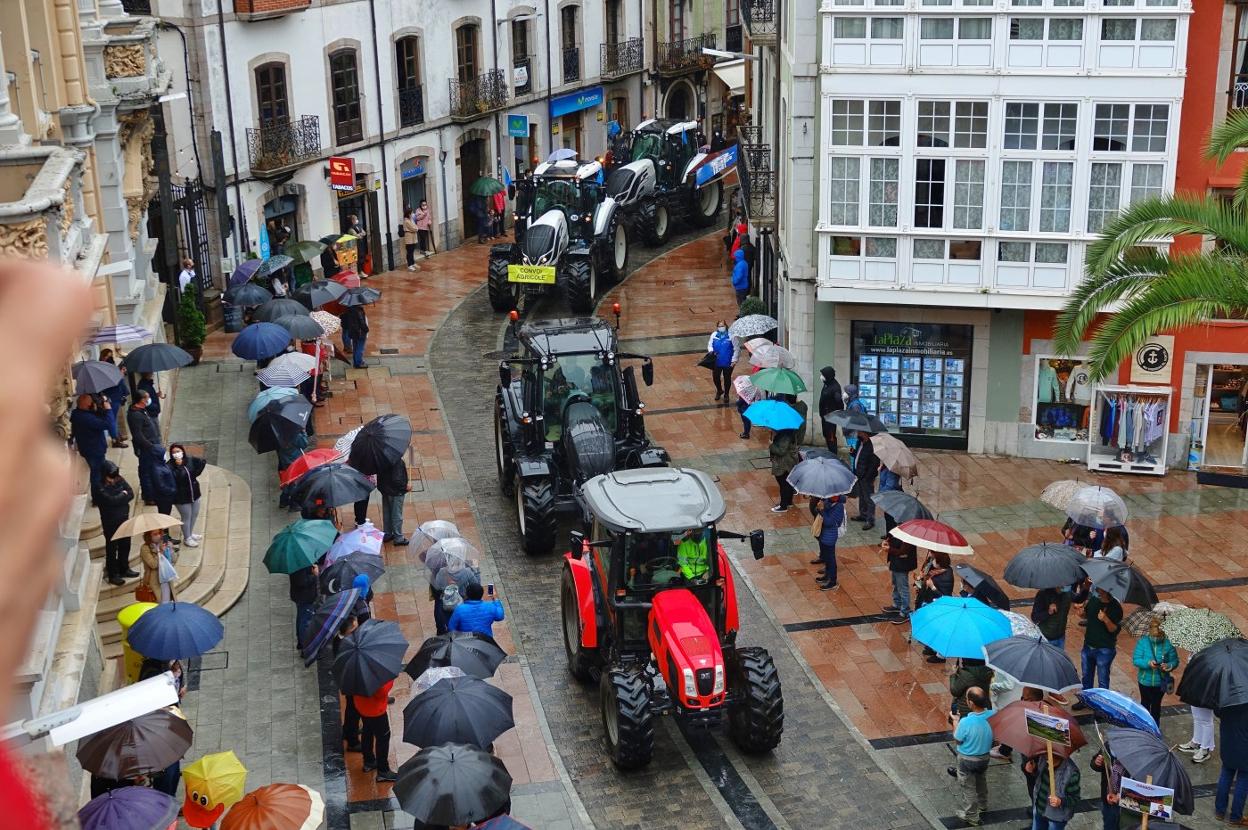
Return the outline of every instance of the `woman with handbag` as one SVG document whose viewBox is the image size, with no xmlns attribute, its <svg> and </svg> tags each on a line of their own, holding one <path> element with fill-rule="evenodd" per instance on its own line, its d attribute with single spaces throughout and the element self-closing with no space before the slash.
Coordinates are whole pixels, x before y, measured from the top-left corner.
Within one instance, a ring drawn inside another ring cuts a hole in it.
<svg viewBox="0 0 1248 830">
<path fill-rule="evenodd" d="M 1162 631 L 1160 620 L 1154 616 L 1150 621 L 1147 635 L 1139 639 L 1133 653 L 1133 662 L 1138 670 L 1138 682 L 1141 702 L 1159 725 L 1162 702 L 1165 694 L 1173 690 L 1174 681 L 1172 672 L 1177 668 L 1179 661 L 1176 649 Z"/>
<path fill-rule="evenodd" d="M 839 590 L 836 554 L 836 545 L 845 523 L 844 499 L 840 496 L 833 496 L 829 498 L 816 501 L 815 506 L 816 513 L 811 528 L 812 536 L 818 541 L 819 557 L 810 564 L 823 564 L 825 571 L 815 576 L 821 590 Z"/>
<path fill-rule="evenodd" d="M 176 596 L 174 587 L 177 575 L 172 563 L 172 545 L 165 541 L 163 531 L 155 530 L 144 534 L 140 552 L 143 570 L 139 587 L 136 591 L 136 600 L 162 603 L 174 601 Z"/>
</svg>

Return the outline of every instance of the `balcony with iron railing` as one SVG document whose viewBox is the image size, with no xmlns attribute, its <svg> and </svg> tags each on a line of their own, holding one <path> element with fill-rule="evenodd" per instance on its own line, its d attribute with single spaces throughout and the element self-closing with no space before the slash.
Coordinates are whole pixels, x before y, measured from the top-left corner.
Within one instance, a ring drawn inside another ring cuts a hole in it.
<svg viewBox="0 0 1248 830">
<path fill-rule="evenodd" d="M 425 119 L 423 96 L 423 87 L 418 84 L 413 84 L 398 89 L 400 123 L 401 127 L 409 127 L 424 123 Z"/>
<path fill-rule="evenodd" d="M 776 199 L 778 183 L 770 144 L 762 143 L 761 139 L 763 132 L 761 125 L 748 125 L 739 128 L 741 162 L 739 172 L 747 214 L 752 224 L 761 227 L 774 227 L 776 219 Z"/>
<path fill-rule="evenodd" d="M 1236 74 L 1232 76 L 1231 86 L 1228 93 L 1229 97 L 1228 105 L 1230 110 L 1248 109 L 1248 74 Z"/>
<path fill-rule="evenodd" d="M 264 124 L 258 128 L 247 128 L 247 138 L 250 171 L 257 175 L 271 174 L 299 165 L 320 155 L 322 147 L 318 116 L 306 115 L 287 121 L 276 121 Z"/>
<path fill-rule="evenodd" d="M 725 41 L 724 50 L 732 52 L 742 52 L 744 43 L 743 38 L 742 26 L 739 24 L 727 26 L 725 30 Z"/>
<path fill-rule="evenodd" d="M 676 41 L 657 43 L 655 53 L 655 70 L 658 74 L 670 76 L 685 74 L 696 71 L 709 69 L 714 63 L 714 57 L 702 53 L 703 48 L 716 48 L 715 33 L 709 32 L 694 37 Z"/>
<path fill-rule="evenodd" d="M 515 96 L 525 95 L 533 91 L 533 70 L 532 59 L 528 57 L 516 58 L 513 63 L 512 80 L 512 89 Z"/>
<path fill-rule="evenodd" d="M 741 0 L 740 12 L 743 25 L 750 40 L 756 45 L 773 46 L 777 43 L 776 26 L 779 0 Z"/>
<path fill-rule="evenodd" d="M 508 99 L 508 85 L 505 71 L 500 69 L 487 71 L 468 81 L 450 79 L 450 106 L 452 119 L 459 121 L 470 121 L 506 106 Z"/>
<path fill-rule="evenodd" d="M 618 43 L 605 43 L 600 46 L 601 68 L 600 73 L 603 80 L 614 80 L 642 71 L 644 60 L 644 40 L 639 37 Z"/>
<path fill-rule="evenodd" d="M 581 81 L 580 47 L 564 47 L 562 59 L 562 81 L 565 85 Z"/>
</svg>

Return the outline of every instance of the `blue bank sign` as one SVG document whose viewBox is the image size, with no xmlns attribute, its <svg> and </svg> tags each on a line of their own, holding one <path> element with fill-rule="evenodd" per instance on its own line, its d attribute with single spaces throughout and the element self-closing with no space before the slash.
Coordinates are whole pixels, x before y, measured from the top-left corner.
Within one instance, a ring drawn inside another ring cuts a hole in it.
<svg viewBox="0 0 1248 830">
<path fill-rule="evenodd" d="M 603 88 L 600 86 L 560 96 L 552 99 L 549 106 L 551 118 L 558 117 L 601 105 L 604 101 Z"/>
<path fill-rule="evenodd" d="M 529 134 L 529 119 L 527 115 L 521 114 L 508 114 L 507 119 L 508 136 L 513 137 L 526 138 Z"/>
</svg>

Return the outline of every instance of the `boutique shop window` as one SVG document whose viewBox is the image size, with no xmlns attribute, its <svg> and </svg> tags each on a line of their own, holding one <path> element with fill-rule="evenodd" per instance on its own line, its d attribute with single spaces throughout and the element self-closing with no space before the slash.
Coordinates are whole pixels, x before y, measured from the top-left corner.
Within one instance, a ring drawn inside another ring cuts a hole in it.
<svg viewBox="0 0 1248 830">
<path fill-rule="evenodd" d="M 1092 383 L 1087 366 L 1078 360 L 1053 356 L 1037 356 L 1036 363 L 1033 421 L 1036 440 L 1068 442 L 1083 442 L 1088 440 L 1089 412 L 1092 400 Z"/>
</svg>

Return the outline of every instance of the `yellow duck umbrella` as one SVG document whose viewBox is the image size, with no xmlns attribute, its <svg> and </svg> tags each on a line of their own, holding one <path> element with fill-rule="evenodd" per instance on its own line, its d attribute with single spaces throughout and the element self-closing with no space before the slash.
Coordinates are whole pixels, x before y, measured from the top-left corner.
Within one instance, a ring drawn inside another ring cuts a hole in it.
<svg viewBox="0 0 1248 830">
<path fill-rule="evenodd" d="M 204 756 L 192 764 L 182 769 L 182 777 L 186 794 L 183 809 L 183 817 L 187 824 L 194 828 L 210 828 L 226 810 L 243 798 L 247 771 L 232 750 Z"/>
</svg>

